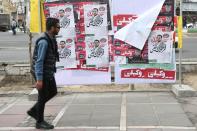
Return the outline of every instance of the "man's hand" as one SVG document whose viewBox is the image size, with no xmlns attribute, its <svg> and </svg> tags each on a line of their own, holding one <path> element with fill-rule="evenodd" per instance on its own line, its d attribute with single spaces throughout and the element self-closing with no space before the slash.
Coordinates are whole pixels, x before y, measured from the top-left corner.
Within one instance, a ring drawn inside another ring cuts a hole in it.
<svg viewBox="0 0 197 131">
<path fill-rule="evenodd" d="M 39 90 L 43 88 L 43 81 L 42 80 L 38 80 L 36 83 L 35 88 L 36 86 L 37 90 Z"/>
</svg>

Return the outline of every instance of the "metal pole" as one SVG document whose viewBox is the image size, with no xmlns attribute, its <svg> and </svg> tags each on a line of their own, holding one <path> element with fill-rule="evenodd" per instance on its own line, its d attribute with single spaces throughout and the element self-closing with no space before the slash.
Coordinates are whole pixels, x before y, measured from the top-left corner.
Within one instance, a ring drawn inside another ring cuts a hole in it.
<svg viewBox="0 0 197 131">
<path fill-rule="evenodd" d="M 182 65 L 182 48 L 179 48 L 179 87 L 182 87 L 182 67 L 181 69 Z M 182 15 L 182 0 L 180 0 L 180 16 L 183 16 Z M 181 18 L 182 18 L 183 17 L 181 17 Z M 181 26 L 182 26 L 182 25 L 181 24 Z M 182 30 L 181 29 L 181 31 L 182 31 Z"/>
</svg>

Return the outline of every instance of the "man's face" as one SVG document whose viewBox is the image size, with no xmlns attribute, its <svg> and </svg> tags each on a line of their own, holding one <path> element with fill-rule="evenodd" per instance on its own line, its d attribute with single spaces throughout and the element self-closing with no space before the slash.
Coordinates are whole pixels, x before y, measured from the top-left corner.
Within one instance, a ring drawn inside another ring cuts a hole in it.
<svg viewBox="0 0 197 131">
<path fill-rule="evenodd" d="M 97 40 L 95 40 L 94 43 L 95 47 L 98 47 L 100 42 Z"/>
<path fill-rule="evenodd" d="M 59 13 L 60 17 L 64 17 L 65 13 L 63 10 L 60 10 Z"/>
<path fill-rule="evenodd" d="M 98 15 L 98 8 L 97 10 L 96 8 L 92 10 L 92 12 L 94 16 Z"/>
<path fill-rule="evenodd" d="M 63 42 L 60 42 L 60 48 L 65 48 L 65 44 L 66 46 L 65 42 L 61 41 Z"/>
<path fill-rule="evenodd" d="M 162 36 L 158 35 L 157 38 L 157 42 L 161 42 L 162 40 Z"/>
<path fill-rule="evenodd" d="M 54 35 L 58 35 L 58 34 L 60 30 L 60 24 L 58 22 L 55 27 L 52 28 L 52 31 Z"/>
</svg>

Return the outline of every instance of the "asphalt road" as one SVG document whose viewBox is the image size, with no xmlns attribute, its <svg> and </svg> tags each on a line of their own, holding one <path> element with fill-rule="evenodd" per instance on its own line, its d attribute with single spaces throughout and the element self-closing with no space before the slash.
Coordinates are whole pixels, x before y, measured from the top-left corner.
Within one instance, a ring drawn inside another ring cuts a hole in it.
<svg viewBox="0 0 197 131">
<path fill-rule="evenodd" d="M 8 32 L 0 32 L 0 62 L 9 62 L 22 63 L 26 63 L 29 61 L 28 44 L 29 38 L 27 34 L 21 33 L 17 33 L 17 35 L 15 36 Z M 184 34 L 183 47 L 183 59 L 197 59 L 197 51 L 196 53 L 197 47 L 197 34 Z M 36 35 L 33 40 L 34 40 L 38 37 Z M 178 52 L 175 53 L 177 54 L 176 56 L 178 59 Z"/>
</svg>

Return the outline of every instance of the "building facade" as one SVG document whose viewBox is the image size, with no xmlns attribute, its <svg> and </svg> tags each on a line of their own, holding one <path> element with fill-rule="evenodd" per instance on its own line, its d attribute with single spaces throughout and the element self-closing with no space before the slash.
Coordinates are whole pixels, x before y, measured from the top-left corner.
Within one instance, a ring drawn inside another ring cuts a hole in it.
<svg viewBox="0 0 197 131">
<path fill-rule="evenodd" d="M 16 12 L 16 9 L 11 1 L 12 0 L 0 0 L 0 13 L 8 14 L 12 14 L 12 12 Z"/>
</svg>

